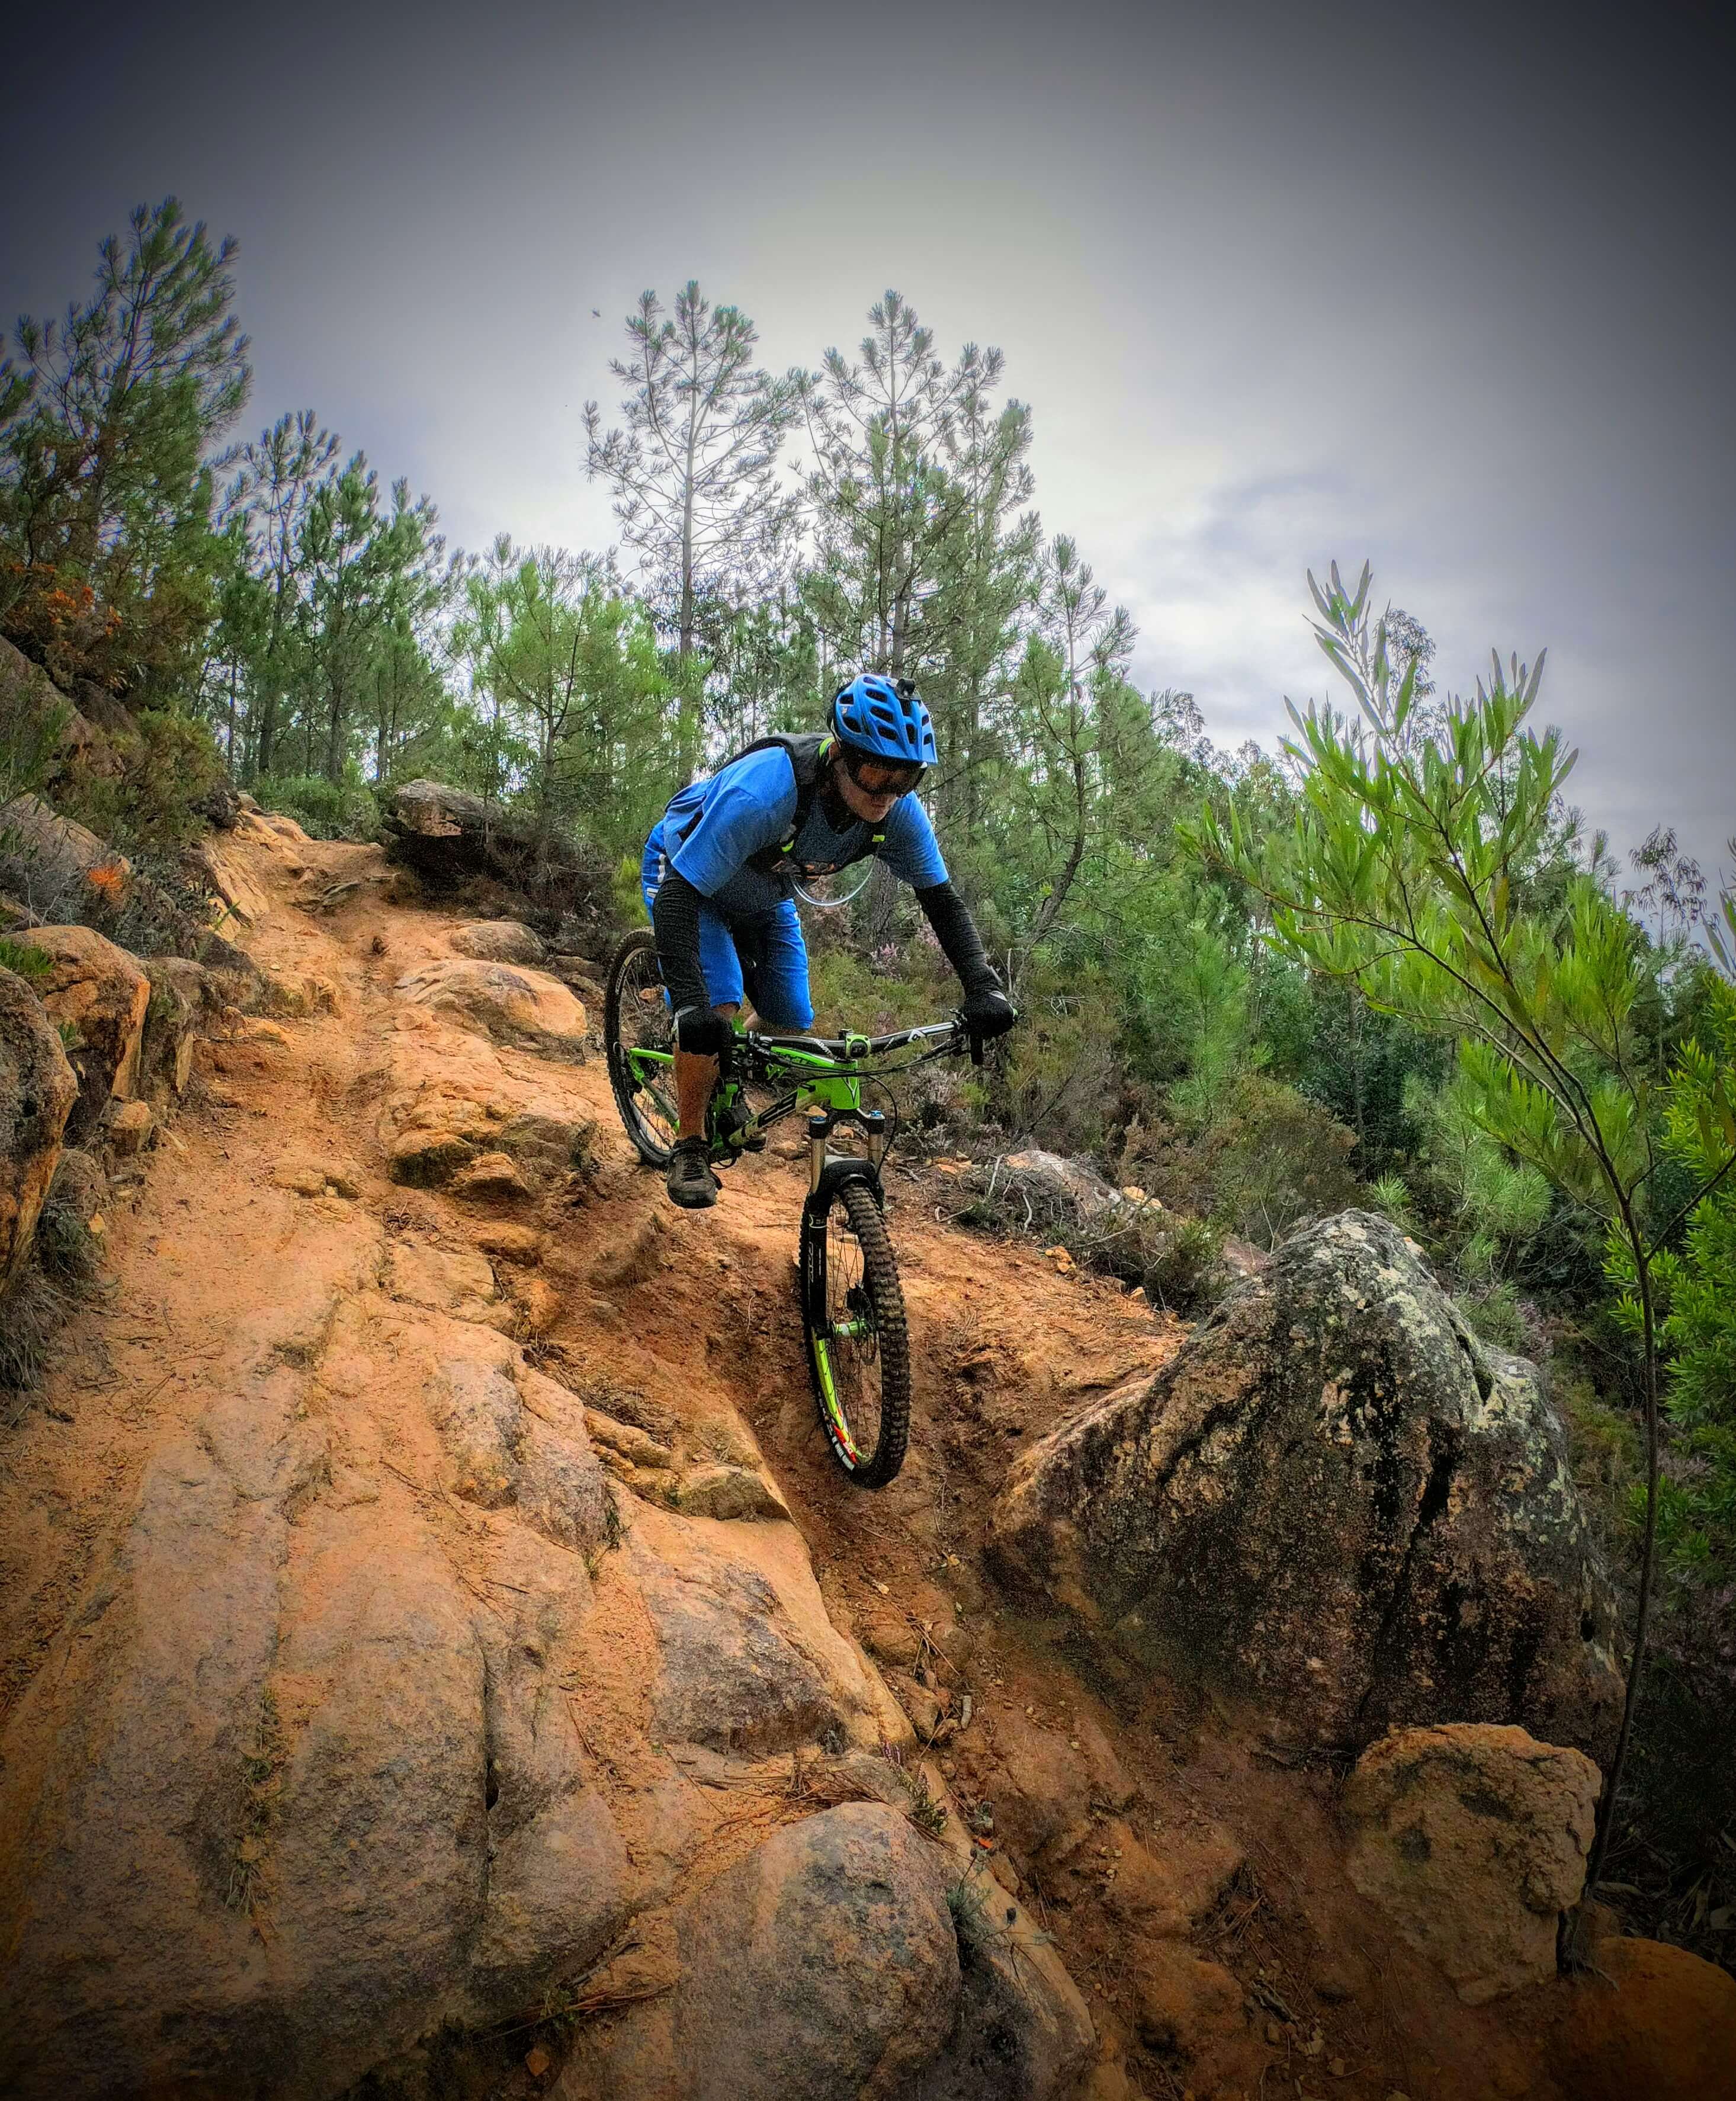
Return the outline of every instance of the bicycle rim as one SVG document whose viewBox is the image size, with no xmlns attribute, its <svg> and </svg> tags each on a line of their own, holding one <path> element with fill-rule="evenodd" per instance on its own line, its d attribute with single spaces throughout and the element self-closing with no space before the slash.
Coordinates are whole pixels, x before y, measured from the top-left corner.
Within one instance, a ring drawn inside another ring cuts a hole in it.
<svg viewBox="0 0 1736 2101">
<path fill-rule="evenodd" d="M 612 1091 L 627 1134 L 643 1158 L 657 1167 L 667 1165 L 678 1129 L 673 1065 L 668 1061 L 674 1048 L 674 1028 L 656 957 L 654 935 L 642 929 L 623 940 L 612 963 L 605 1002 L 605 1045 Z"/>
<path fill-rule="evenodd" d="M 810 1214 L 804 1220 L 804 1324 L 818 1409 L 833 1455 L 842 1469 L 862 1487 L 881 1488 L 896 1477 L 907 1448 L 909 1407 L 908 1344 L 904 1305 L 890 1240 L 871 1185 L 864 1179 L 835 1187 L 822 1214 Z"/>
</svg>

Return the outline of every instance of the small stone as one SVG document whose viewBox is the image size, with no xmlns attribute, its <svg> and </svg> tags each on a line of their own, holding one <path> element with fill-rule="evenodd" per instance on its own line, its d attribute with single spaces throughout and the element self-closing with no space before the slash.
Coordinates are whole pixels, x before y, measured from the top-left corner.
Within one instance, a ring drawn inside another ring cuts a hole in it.
<svg viewBox="0 0 1736 2101">
<path fill-rule="evenodd" d="M 129 1100 L 111 1104 L 105 1119 L 109 1141 L 117 1154 L 124 1157 L 141 1152 L 149 1141 L 155 1126 L 155 1119 L 148 1106 L 142 1101 Z"/>
<path fill-rule="evenodd" d="M 517 1201 L 528 1198 L 532 1193 L 510 1155 L 497 1151 L 480 1154 L 453 1177 L 449 1185 L 454 1196 L 490 1201 Z"/>
<path fill-rule="evenodd" d="M 1342 2079 L 1347 2076 L 1348 2068 L 1345 2061 L 1342 2058 L 1335 2056 L 1328 2060 L 1327 2069 L 1329 2076 L 1335 2079 Z"/>
<path fill-rule="evenodd" d="M 539 2046 L 536 2046 L 528 2052 L 524 2059 L 525 2070 L 532 2078 L 541 2079 L 550 2068 L 553 2061 L 549 2054 Z"/>
<path fill-rule="evenodd" d="M 1322 2001 L 1331 2005 L 1341 2004 L 1354 1999 L 1363 1981 L 1346 1962 L 1335 1962 L 1323 1966 L 1315 1972 L 1313 1979 L 1314 1990 Z"/>
<path fill-rule="evenodd" d="M 279 1024 L 261 1017 L 245 1017 L 240 1033 L 243 1041 L 269 1043 L 285 1048 L 290 1047 L 291 1039 L 287 1031 Z"/>
<path fill-rule="evenodd" d="M 535 1227 L 514 1223 L 500 1222 L 486 1224 L 472 1236 L 477 1246 L 488 1254 L 512 1263 L 529 1267 L 537 1266 L 543 1258 L 543 1235 Z"/>
<path fill-rule="evenodd" d="M 1268 2019 L 1265 2025 L 1265 2039 L 1269 2045 L 1276 2046 L 1283 2041 L 1283 2032 L 1276 2020 Z"/>
</svg>

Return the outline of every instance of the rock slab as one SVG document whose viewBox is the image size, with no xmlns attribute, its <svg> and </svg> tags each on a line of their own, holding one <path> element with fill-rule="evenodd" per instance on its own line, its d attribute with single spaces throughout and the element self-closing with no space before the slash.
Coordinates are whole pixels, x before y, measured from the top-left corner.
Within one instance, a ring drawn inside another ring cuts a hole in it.
<svg viewBox="0 0 1736 2101">
<path fill-rule="evenodd" d="M 507 919 L 470 922 L 455 930 L 449 939 L 454 953 L 469 958 L 531 966 L 541 966 L 546 953 L 544 943 L 532 929 L 520 922 Z"/>
<path fill-rule="evenodd" d="M 496 962 L 455 957 L 429 963 L 406 975 L 397 984 L 398 993 L 414 1003 L 501 1039 L 572 1055 L 581 1055 L 587 1021 L 584 1008 L 563 984 L 539 971 Z"/>
<path fill-rule="evenodd" d="M 1443 1971 L 1465 2002 L 1475 2005 L 1554 1977 L 1560 1916 L 1579 1900 L 1601 1780 L 1597 1767 L 1579 1751 L 1539 1743 L 1521 1729 L 1482 1724 L 1398 1731 L 1365 1753 L 1345 1786 L 1341 1808 L 1351 1834 L 1347 1866 L 1354 1886 L 1380 1907 L 1407 1941 Z"/>
<path fill-rule="evenodd" d="M 28 943 L 47 958 L 51 969 L 37 989 L 51 1022 L 69 1025 L 77 1033 L 70 1059 L 78 1081 L 78 1098 L 67 1123 L 69 1141 L 79 1143 L 95 1130 L 111 1099 L 129 1100 L 137 1091 L 144 1025 L 152 984 L 139 960 L 88 927 L 77 925 L 33 928 Z"/>
<path fill-rule="evenodd" d="M 1563 1428 L 1533 1366 L 1481 1346 L 1410 1243 L 1385 1220 L 1353 1210 L 1301 1233 L 1281 1249 L 1269 1271 L 1240 1285 L 1155 1380 L 1118 1388 L 1062 1425 L 1023 1458 L 996 1507 L 991 1547 L 1009 1584 L 1058 1600 L 1112 1656 L 1249 1698 L 1312 1742 L 1359 1748 L 1392 1726 L 1461 1719 L 1522 1723 L 1543 1739 L 1603 1754 L 1620 1711 L 1613 1595 L 1570 1475 Z"/>
<path fill-rule="evenodd" d="M 605 2094 L 667 2101 L 898 2101 L 953 2030 L 961 1980 L 944 1857 L 889 1806 L 856 1802 L 781 1829 L 687 1905 L 677 1923 L 681 1980 L 655 2010 L 625 2022 L 604 2042 L 583 2044 L 556 2090 L 562 2101 L 587 2101 Z"/>
<path fill-rule="evenodd" d="M 8 970 L 0 969 L 0 1294 L 14 1282 L 29 1254 L 40 1210 L 60 1159 L 63 1133 L 77 1095 L 77 1081 L 57 1033 L 28 983 Z"/>
</svg>

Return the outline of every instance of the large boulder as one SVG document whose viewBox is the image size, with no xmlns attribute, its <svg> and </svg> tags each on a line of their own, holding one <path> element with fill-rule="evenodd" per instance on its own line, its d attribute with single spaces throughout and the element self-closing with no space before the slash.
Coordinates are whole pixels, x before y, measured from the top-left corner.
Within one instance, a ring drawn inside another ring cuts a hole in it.
<svg viewBox="0 0 1736 2101">
<path fill-rule="evenodd" d="M 56 1170 L 66 1122 L 77 1098 L 78 1083 L 57 1032 L 28 983 L 11 971 L 0 967 L 0 1297 L 11 1287 L 28 1256 L 41 1206 Z"/>
<path fill-rule="evenodd" d="M 882 1681 L 830 1622 L 800 1534 L 793 1524 L 771 1521 L 744 1524 L 687 1516 L 639 1504 L 625 1550 L 656 1647 L 648 1685 L 656 1739 L 740 1758 L 762 1758 L 818 1743 L 835 1752 L 851 1745 L 869 1749 L 889 1737 L 908 1737 L 908 1729 Z"/>
<path fill-rule="evenodd" d="M 201 1017 L 210 1007 L 210 974 L 199 964 L 179 958 L 147 959 L 144 966 L 150 988 L 141 1043 L 138 1080 L 140 1094 L 158 1099 L 181 1095 L 188 1083 Z"/>
<path fill-rule="evenodd" d="M 584 1008 L 563 984 L 538 971 L 483 960 L 454 958 L 426 963 L 400 979 L 395 990 L 404 998 L 499 1039 L 559 1056 L 576 1057 L 583 1054 L 587 1020 Z"/>
<path fill-rule="evenodd" d="M 1057 2101 L 1076 2092 L 1079 2076 L 1093 2052 L 1096 2037 L 1084 2001 L 1049 1944 L 1049 1938 L 978 1860 L 960 1864 L 955 1847 L 948 1894 L 957 1935 L 961 1985 L 956 2015 L 943 2048 L 927 2063 L 909 2090 L 911 2101 Z"/>
<path fill-rule="evenodd" d="M 1555 1975 L 1560 1917 L 1580 1899 L 1601 1780 L 1597 1767 L 1580 1752 L 1539 1743 L 1520 1728 L 1488 1724 L 1453 1724 L 1396 1732 L 1364 1754 L 1345 1788 L 1341 1809 L 1350 1834 L 1347 1871 L 1355 1888 L 1380 1907 L 1403 1936 L 1445 1973 L 1466 2004 L 1478 2004 Z"/>
<path fill-rule="evenodd" d="M 499 1338 L 469 1330 L 520 1378 L 548 1418 L 520 1426 L 515 1502 L 455 1561 L 444 1497 L 411 1485 L 410 1468 L 430 1471 L 431 1427 L 416 1424 L 416 1389 L 466 1338 L 436 1318 L 407 1334 L 395 1308 L 368 1295 L 380 1246 L 356 1214 L 325 1219 L 301 1210 L 268 1294 L 241 1287 L 203 1410 L 172 1427 L 146 1463 L 130 1518 L 70 1609 L 57 1669 L 42 1671 L 8 1716 L 0 1754 L 0 2081 L 9 2096 L 169 2093 L 282 2101 L 332 2096 L 446 2021 L 490 2027 L 542 2003 L 560 1979 L 583 1973 L 616 1936 L 634 1905 L 636 1876 L 607 1803 L 585 1769 L 582 1708 L 567 1685 L 591 1595 L 582 1553 L 601 1542 L 607 1506 L 577 1403 L 542 1388 Z M 367 1403 L 392 1396 L 396 1457 L 374 1462 L 349 1440 Z"/>
<path fill-rule="evenodd" d="M 881 1803 L 852 1802 L 783 1828 L 685 1908 L 677 1923 L 681 1979 L 667 1997 L 603 2037 L 585 2037 L 556 2092 L 563 2101 L 588 2101 L 607 2093 L 653 2101 L 895 2101 L 945 2043 L 955 2024 L 961 1980 L 944 1857 L 894 1809 Z"/>
<path fill-rule="evenodd" d="M 46 759 L 46 777 L 57 777 L 75 771 L 91 777 L 113 778 L 122 771 L 121 757 L 99 724 L 56 687 L 44 670 L 24 656 L 11 643 L 0 637 L 0 738 L 24 750 L 36 746 Z"/>
<path fill-rule="evenodd" d="M 595 1156 L 596 1126 L 589 1120 L 575 1120 L 570 1102 L 519 1067 L 509 1072 L 488 1038 L 471 1028 L 449 1026 L 426 1008 L 411 1004 L 403 1010 L 387 1065 L 379 1077 L 379 1136 L 393 1179 L 416 1186 L 444 1186 L 480 1157 L 502 1150 L 511 1156 L 523 1179 L 537 1190 L 587 1170 Z"/>
<path fill-rule="evenodd" d="M 1064 1422 L 1023 1458 L 996 1506 L 992 1547 L 1006 1581 L 1059 1602 L 1111 1655 L 1248 1696 L 1305 1741 L 1356 1748 L 1394 1725 L 1465 1719 L 1520 1723 L 1543 1739 L 1604 1754 L 1619 1710 L 1613 1596 L 1569 1471 L 1563 1428 L 1531 1365 L 1481 1347 L 1407 1239 L 1384 1219 L 1352 1211 L 1301 1233 L 1281 1250 L 1269 1272 L 1240 1285 L 1154 1381 L 1129 1382 Z"/>
<path fill-rule="evenodd" d="M 76 1033 L 70 1056 L 78 1081 L 78 1099 L 66 1127 L 69 1142 L 79 1143 L 97 1129 L 111 1100 L 130 1100 L 137 1092 L 145 1020 L 151 995 L 151 981 L 138 959 L 89 927 L 77 925 L 34 928 L 28 936 L 29 945 L 47 958 L 51 968 L 37 989 L 51 1021 L 69 1026 Z"/>
</svg>

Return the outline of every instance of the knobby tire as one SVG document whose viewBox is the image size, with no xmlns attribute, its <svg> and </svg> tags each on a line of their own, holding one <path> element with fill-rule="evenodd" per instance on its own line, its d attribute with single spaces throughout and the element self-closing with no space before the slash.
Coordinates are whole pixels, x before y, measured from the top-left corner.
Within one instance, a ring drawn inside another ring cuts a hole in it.
<svg viewBox="0 0 1736 2101">
<path fill-rule="evenodd" d="M 638 991 L 660 980 L 654 933 L 643 927 L 627 935 L 618 945 L 611 963 L 604 1001 L 604 1042 L 609 1078 L 616 1108 L 628 1135 L 641 1157 L 653 1167 L 667 1168 L 673 1144 L 647 1118 L 625 1058 L 628 1049 L 644 1047 L 641 1028 L 649 1011 L 637 998 Z M 674 1024 L 668 1023 L 668 1048 L 674 1049 Z M 673 1105 L 674 1081 L 672 1069 L 667 1082 Z M 634 1011 L 625 1015 L 628 1026 L 624 1028 L 624 1003 L 630 1003 Z"/>
<path fill-rule="evenodd" d="M 908 1448 L 911 1391 L 908 1327 L 904 1303 L 891 1245 L 873 1188 L 865 1179 L 846 1181 L 833 1188 L 824 1210 L 805 1219 L 802 1272 L 804 1336 L 821 1424 L 838 1465 L 858 1486 L 876 1489 L 887 1485 L 899 1474 Z M 855 1456 L 848 1450 L 828 1410 L 819 1343 L 828 1327 L 828 1277 L 830 1231 L 835 1212 L 841 1210 L 863 1256 L 862 1286 L 873 1307 L 880 1408 L 872 1449 L 862 1440 L 866 1424 L 848 1424 Z"/>
</svg>

